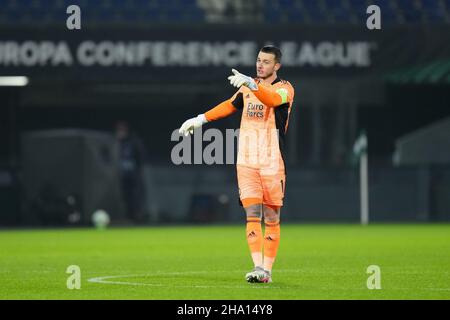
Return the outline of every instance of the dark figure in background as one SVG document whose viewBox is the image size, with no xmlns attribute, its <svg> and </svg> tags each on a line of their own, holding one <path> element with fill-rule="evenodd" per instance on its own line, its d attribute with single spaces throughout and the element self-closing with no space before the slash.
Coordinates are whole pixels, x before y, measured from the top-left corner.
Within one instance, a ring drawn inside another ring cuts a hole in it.
<svg viewBox="0 0 450 320">
<path fill-rule="evenodd" d="M 122 193 L 126 208 L 127 218 L 135 222 L 144 222 L 144 198 L 145 200 L 144 189 L 143 176 L 142 172 L 143 166 L 146 160 L 146 153 L 143 145 L 140 139 L 135 134 L 131 133 L 127 122 L 123 121 L 116 122 L 115 130 L 118 143 L 119 161 L 119 167 Z"/>
</svg>

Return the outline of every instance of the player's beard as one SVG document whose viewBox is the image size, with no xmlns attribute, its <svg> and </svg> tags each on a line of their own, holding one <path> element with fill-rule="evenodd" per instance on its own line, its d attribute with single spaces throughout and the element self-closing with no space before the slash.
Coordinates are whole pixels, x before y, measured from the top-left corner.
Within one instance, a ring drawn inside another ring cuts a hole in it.
<svg viewBox="0 0 450 320">
<path fill-rule="evenodd" d="M 263 77 L 259 77 L 263 80 L 265 80 L 271 77 L 274 73 L 273 69 L 272 72 Z"/>
</svg>

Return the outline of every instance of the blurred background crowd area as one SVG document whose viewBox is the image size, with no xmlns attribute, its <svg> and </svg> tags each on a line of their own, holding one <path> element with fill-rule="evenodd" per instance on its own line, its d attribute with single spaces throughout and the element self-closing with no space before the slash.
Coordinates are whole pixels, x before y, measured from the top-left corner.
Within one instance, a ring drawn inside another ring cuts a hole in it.
<svg viewBox="0 0 450 320">
<path fill-rule="evenodd" d="M 187 119 L 205 111 L 234 94 L 226 79 L 232 67 L 254 75 L 254 62 L 259 48 L 268 42 L 279 46 L 284 54 L 280 77 L 290 81 L 297 90 L 289 126 L 286 159 L 288 171 L 284 219 L 294 221 L 359 221 L 358 159 L 353 147 L 359 136 L 365 132 L 368 140 L 371 218 L 375 221 L 448 221 L 450 215 L 450 0 L 281 0 L 277 1 L 209 0 L 3 0 L 0 7 L 0 76 L 22 76 L 28 79 L 26 87 L 0 86 L 0 181 L 1 225 L 86 224 L 93 210 L 106 209 L 114 221 L 135 221 L 139 223 L 179 222 L 235 222 L 241 219 L 234 165 L 173 165 L 170 154 L 177 141 L 171 141 L 172 133 Z M 74 3 L 81 8 L 81 30 L 67 30 L 67 7 Z M 377 4 L 381 10 L 381 30 L 367 30 L 368 5 Z M 239 127 L 239 115 L 206 126 L 222 130 Z"/>
<path fill-rule="evenodd" d="M 50 23 L 59 22 L 64 15 L 67 7 L 73 4 L 79 5 L 84 9 L 83 16 L 84 21 L 90 23 L 124 23 L 133 24 L 140 23 L 144 24 L 153 23 L 241 23 L 333 24 L 337 23 L 357 25 L 366 20 L 366 8 L 373 3 L 383 8 L 383 22 L 387 24 L 450 24 L 450 2 L 446 0 L 343 0 L 339 1 L 329 0 L 280 0 L 276 1 L 266 0 L 254 0 L 250 1 L 234 0 L 102 0 L 95 1 L 89 0 L 5 0 L 0 15 L 0 20 L 9 24 Z"/>
</svg>

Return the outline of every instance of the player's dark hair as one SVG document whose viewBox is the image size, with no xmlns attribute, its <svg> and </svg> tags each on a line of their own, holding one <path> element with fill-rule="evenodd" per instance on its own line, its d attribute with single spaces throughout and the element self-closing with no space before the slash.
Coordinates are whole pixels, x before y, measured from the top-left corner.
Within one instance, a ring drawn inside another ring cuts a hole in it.
<svg viewBox="0 0 450 320">
<path fill-rule="evenodd" d="M 269 53 L 274 55 L 275 56 L 275 60 L 277 63 L 281 63 L 282 54 L 280 49 L 278 47 L 271 45 L 266 45 L 260 49 L 260 52 Z"/>
</svg>

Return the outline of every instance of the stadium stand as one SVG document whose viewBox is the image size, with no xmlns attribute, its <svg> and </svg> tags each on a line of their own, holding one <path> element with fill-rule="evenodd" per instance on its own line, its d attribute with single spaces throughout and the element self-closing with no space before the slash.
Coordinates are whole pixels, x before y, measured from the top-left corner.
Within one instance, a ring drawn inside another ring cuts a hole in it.
<svg viewBox="0 0 450 320">
<path fill-rule="evenodd" d="M 52 23 L 61 21 L 61 17 L 66 16 L 66 8 L 72 4 L 78 4 L 82 9 L 82 17 L 86 23 L 118 23 L 122 24 L 131 23 L 201 23 L 243 22 L 252 23 L 259 22 L 274 23 L 343 24 L 358 24 L 367 18 L 366 8 L 371 4 L 377 4 L 381 9 L 384 24 L 450 24 L 450 0 L 290 0 L 257 0 L 253 1 L 233 0 L 210 1 L 200 0 L 100 0 L 96 1 L 80 0 L 5 0 L 0 11 L 0 24 L 28 24 L 38 21 L 42 23 Z"/>
</svg>

